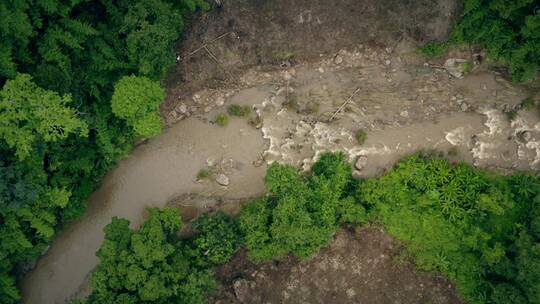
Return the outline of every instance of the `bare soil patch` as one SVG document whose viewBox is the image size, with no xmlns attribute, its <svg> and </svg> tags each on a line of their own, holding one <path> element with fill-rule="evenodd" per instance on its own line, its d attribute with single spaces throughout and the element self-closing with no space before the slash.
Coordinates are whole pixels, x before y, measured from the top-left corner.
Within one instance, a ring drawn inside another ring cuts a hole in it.
<svg viewBox="0 0 540 304">
<path fill-rule="evenodd" d="M 434 274 L 418 273 L 413 267 L 401 254 L 401 246 L 389 235 L 377 227 L 368 227 L 357 231 L 341 230 L 336 234 L 332 243 L 309 260 L 303 261 L 290 257 L 257 265 L 248 260 L 245 251 L 240 252 L 228 263 L 217 269 L 217 276 L 221 284 L 217 293 L 210 299 L 210 303 L 368 303 L 372 304 L 383 303 L 462 303 L 453 285 L 443 278 Z"/>
<path fill-rule="evenodd" d="M 168 100 L 162 107 L 168 111 L 175 106 L 177 98 L 193 92 L 202 86 L 217 87 L 238 81 L 236 75 L 247 68 L 255 66 L 278 66 L 285 62 L 292 63 L 316 60 L 322 55 L 331 55 L 342 49 L 352 49 L 360 44 L 383 47 L 394 46 L 404 39 L 410 39 L 419 43 L 432 40 L 443 40 L 447 37 L 452 23 L 460 14 L 459 0 L 420 0 L 416 1 L 388 0 L 377 1 L 369 0 L 339 0 L 330 2 L 319 0 L 224 0 L 221 7 L 216 7 L 193 20 L 177 50 L 179 63 L 171 73 L 168 82 Z M 199 48 L 197 53 L 188 55 Z M 201 48 L 205 44 L 207 49 Z"/>
</svg>

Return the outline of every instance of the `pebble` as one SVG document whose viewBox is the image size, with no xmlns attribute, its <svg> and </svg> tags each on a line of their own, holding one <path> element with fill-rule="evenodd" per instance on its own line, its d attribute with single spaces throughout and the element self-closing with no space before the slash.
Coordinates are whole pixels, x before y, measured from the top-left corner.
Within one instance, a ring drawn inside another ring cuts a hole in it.
<svg viewBox="0 0 540 304">
<path fill-rule="evenodd" d="M 215 102 L 216 106 L 220 107 L 223 106 L 225 101 L 223 96 L 218 96 L 220 97 L 217 97 Z"/>
<path fill-rule="evenodd" d="M 343 62 L 343 58 L 339 55 L 337 55 L 334 59 L 334 63 L 337 64 L 341 64 Z"/>
<path fill-rule="evenodd" d="M 320 73 L 324 73 L 324 69 L 321 67 L 319 67 L 318 70 Z"/>
<path fill-rule="evenodd" d="M 407 110 L 400 112 L 400 116 L 405 118 L 409 117 L 409 114 Z"/>
<path fill-rule="evenodd" d="M 187 111 L 187 106 L 183 103 L 181 103 L 178 107 L 178 111 L 183 114 L 185 114 Z"/>
</svg>

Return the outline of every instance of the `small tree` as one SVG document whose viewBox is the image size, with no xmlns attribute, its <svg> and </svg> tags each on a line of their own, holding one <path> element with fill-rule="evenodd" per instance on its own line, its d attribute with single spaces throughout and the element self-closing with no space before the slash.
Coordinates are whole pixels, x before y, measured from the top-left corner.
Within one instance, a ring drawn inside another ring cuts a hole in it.
<svg viewBox="0 0 540 304">
<path fill-rule="evenodd" d="M 113 113 L 117 116 L 125 120 L 133 129 L 138 136 L 145 137 L 150 137 L 161 133 L 161 122 L 159 112 L 159 105 L 164 100 L 165 96 L 164 90 L 160 87 L 159 83 L 148 78 L 135 76 L 124 76 L 115 85 L 114 92 L 111 103 Z"/>
</svg>

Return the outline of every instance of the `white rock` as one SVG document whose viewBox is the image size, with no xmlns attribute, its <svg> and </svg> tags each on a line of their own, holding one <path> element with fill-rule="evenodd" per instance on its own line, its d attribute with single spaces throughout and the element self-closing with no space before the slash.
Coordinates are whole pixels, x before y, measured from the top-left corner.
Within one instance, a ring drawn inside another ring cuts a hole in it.
<svg viewBox="0 0 540 304">
<path fill-rule="evenodd" d="M 447 72 L 452 76 L 459 79 L 463 78 L 463 64 L 467 62 L 467 60 L 454 58 L 450 58 L 445 61 L 445 62 L 444 66 Z"/>
<path fill-rule="evenodd" d="M 216 106 L 220 107 L 223 106 L 225 101 L 223 96 L 218 96 L 220 97 L 217 97 L 215 102 Z"/>
<path fill-rule="evenodd" d="M 334 63 L 336 64 L 340 64 L 344 61 L 343 60 L 342 56 L 338 55 L 334 58 Z"/>
<path fill-rule="evenodd" d="M 407 110 L 400 112 L 400 116 L 405 118 L 409 117 L 409 114 Z"/>
<path fill-rule="evenodd" d="M 358 157 L 355 163 L 355 168 L 359 170 L 363 170 L 366 166 L 368 162 L 368 160 L 367 156 L 362 155 Z"/>
<path fill-rule="evenodd" d="M 229 184 L 229 178 L 224 174 L 221 173 L 217 175 L 216 180 L 217 183 L 223 186 L 228 186 Z"/>
<path fill-rule="evenodd" d="M 177 108 L 179 113 L 185 114 L 187 111 L 187 106 L 183 103 L 181 103 Z"/>
</svg>

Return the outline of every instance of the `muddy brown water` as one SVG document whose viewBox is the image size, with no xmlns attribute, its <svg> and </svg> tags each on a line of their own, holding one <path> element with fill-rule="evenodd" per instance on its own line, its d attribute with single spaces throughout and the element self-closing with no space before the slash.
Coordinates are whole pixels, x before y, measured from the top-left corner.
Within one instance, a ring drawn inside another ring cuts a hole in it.
<svg viewBox="0 0 540 304">
<path fill-rule="evenodd" d="M 65 229 L 53 243 L 48 253 L 40 259 L 35 270 L 28 274 L 22 282 L 23 303 L 63 303 L 80 289 L 88 275 L 98 262 L 95 253 L 103 239 L 103 229 L 113 216 L 120 216 L 129 219 L 134 227 L 138 226 L 144 216 L 144 208 L 152 206 L 162 206 L 170 199 L 182 193 L 200 192 L 207 195 L 224 195 L 232 198 L 248 197 L 260 194 L 265 190 L 262 180 L 265 170 L 264 166 L 257 168 L 250 164 L 264 149 L 264 142 L 259 131 L 249 127 L 245 122 L 233 119 L 229 127 L 221 128 L 193 118 L 179 123 L 148 143 L 135 149 L 130 157 L 120 163 L 118 167 L 105 177 L 100 189 L 91 196 L 88 203 L 88 210 L 82 218 Z M 441 119 L 437 122 L 415 124 L 408 127 L 374 132 L 366 144 L 368 152 L 389 151 L 371 159 L 367 170 L 372 173 L 419 147 L 429 148 L 447 144 L 444 140 L 445 133 L 463 125 L 472 131 L 482 128 L 482 115 L 462 113 Z M 199 169 L 205 166 L 207 159 L 231 158 L 244 164 L 241 168 L 230 175 L 231 183 L 226 189 L 210 183 L 202 184 L 195 181 L 195 177 Z"/>
</svg>

